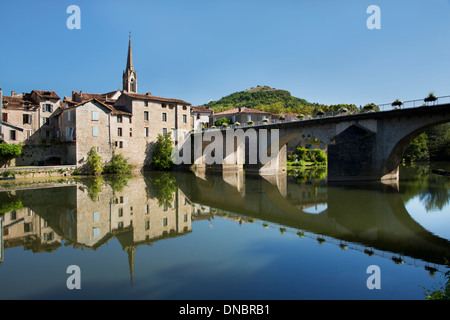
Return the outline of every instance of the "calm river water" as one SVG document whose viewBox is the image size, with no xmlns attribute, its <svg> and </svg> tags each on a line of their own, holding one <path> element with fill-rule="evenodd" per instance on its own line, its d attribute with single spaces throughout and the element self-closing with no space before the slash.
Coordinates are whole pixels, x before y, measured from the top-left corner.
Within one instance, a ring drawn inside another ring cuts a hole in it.
<svg viewBox="0 0 450 320">
<path fill-rule="evenodd" d="M 335 185 L 327 182 L 324 170 L 306 171 L 294 170 L 285 175 L 265 179 L 238 174 L 198 176 L 187 173 L 150 173 L 143 176 L 66 180 L 25 184 L 18 181 L 0 183 L 0 209 L 4 214 L 1 220 L 0 299 L 234 299 L 298 300 L 303 299 L 424 299 L 426 290 L 440 289 L 446 281 L 443 276 L 450 261 L 450 178 L 433 174 L 429 166 L 402 167 L 399 184 L 368 183 Z M 367 268 L 374 265 L 379 267 L 378 277 L 379 289 L 368 289 L 367 282 L 372 275 Z M 439 164 L 435 167 L 450 171 L 450 164 Z M 80 284 L 81 289 L 68 290 L 68 284 Z M 68 266 L 77 266 L 75 273 Z"/>
</svg>

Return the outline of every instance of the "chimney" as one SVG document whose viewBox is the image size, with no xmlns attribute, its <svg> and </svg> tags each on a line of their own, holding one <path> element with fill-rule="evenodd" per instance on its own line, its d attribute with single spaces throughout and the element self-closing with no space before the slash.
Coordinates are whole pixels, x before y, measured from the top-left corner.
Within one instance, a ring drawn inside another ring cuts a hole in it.
<svg viewBox="0 0 450 320">
<path fill-rule="evenodd" d="M 147 96 L 151 96 L 151 92 L 147 92 L 146 94 Z"/>
<path fill-rule="evenodd" d="M 240 107 L 238 107 L 238 112 L 241 112 L 242 110 L 242 108 Z"/>
<path fill-rule="evenodd" d="M 16 92 L 15 91 L 11 91 L 11 97 L 12 97 L 16 96 Z"/>
</svg>

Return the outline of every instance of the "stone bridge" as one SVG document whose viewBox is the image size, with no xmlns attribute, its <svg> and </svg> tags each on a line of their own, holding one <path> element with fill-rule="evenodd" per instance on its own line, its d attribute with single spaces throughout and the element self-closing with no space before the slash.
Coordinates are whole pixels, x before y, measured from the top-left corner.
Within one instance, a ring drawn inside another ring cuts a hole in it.
<svg viewBox="0 0 450 320">
<path fill-rule="evenodd" d="M 414 138 L 431 127 L 443 123 L 450 122 L 450 103 L 431 106 L 347 115 L 265 125 L 249 126 L 237 130 L 233 129 L 210 130 L 192 133 L 182 144 L 178 144 L 179 155 L 182 153 L 195 170 L 205 170 L 209 169 L 223 171 L 245 169 L 246 173 L 254 173 L 262 175 L 269 175 L 278 173 L 286 168 L 287 144 L 290 140 L 302 135 L 307 135 L 315 138 L 328 145 L 328 181 L 362 181 L 398 179 L 398 168 L 401 162 L 403 154 Z M 262 161 L 260 153 L 254 152 L 255 148 L 265 155 L 271 156 L 270 161 Z M 214 163 L 208 162 L 207 155 L 209 151 L 212 155 Z M 239 140 L 236 135 L 238 131 L 246 137 Z M 278 139 L 274 139 L 271 134 L 278 130 Z M 221 144 L 216 144 L 216 139 L 222 139 Z"/>
</svg>

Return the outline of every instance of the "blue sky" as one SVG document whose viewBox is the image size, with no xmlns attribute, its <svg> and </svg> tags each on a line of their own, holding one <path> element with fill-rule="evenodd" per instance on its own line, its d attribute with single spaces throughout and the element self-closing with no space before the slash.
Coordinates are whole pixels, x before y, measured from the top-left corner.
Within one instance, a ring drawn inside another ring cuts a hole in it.
<svg viewBox="0 0 450 320">
<path fill-rule="evenodd" d="M 122 73 L 125 68 L 129 30 L 132 34 L 134 64 L 138 74 L 138 91 L 168 98 L 179 98 L 196 105 L 219 99 L 228 94 L 261 85 L 288 90 L 294 96 L 325 104 L 348 103 L 363 105 L 370 102 L 387 103 L 397 99 L 407 100 L 424 98 L 431 90 L 438 96 L 450 95 L 450 0 L 281 0 L 277 1 L 255 0 L 239 0 L 89 1 L 44 0 L 36 1 L 17 0 L 0 2 L 1 63 L 0 84 L 7 96 L 13 90 L 20 93 L 34 90 L 55 90 L 61 97 L 71 95 L 72 90 L 94 93 L 102 93 L 116 90 L 122 83 Z M 381 10 L 381 30 L 370 30 L 366 27 L 367 9 L 371 5 L 378 5 Z M 66 13 L 68 5 L 78 5 L 81 10 L 81 30 L 70 30 L 65 26 L 70 14 Z"/>
</svg>

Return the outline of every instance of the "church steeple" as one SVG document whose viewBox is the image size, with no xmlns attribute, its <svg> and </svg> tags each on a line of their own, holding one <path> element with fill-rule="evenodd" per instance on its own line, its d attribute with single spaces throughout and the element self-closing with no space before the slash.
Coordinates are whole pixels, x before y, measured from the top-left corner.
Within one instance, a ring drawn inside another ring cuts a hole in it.
<svg viewBox="0 0 450 320">
<path fill-rule="evenodd" d="M 129 43 L 128 52 L 127 61 L 126 70 L 134 70 L 133 67 L 132 49 L 131 44 L 131 33 L 130 31 L 129 39 Z"/>
<path fill-rule="evenodd" d="M 129 92 L 133 93 L 137 93 L 137 75 L 134 69 L 133 62 L 131 43 L 131 33 L 130 31 L 127 61 L 126 69 L 123 74 L 123 90 Z"/>
</svg>

